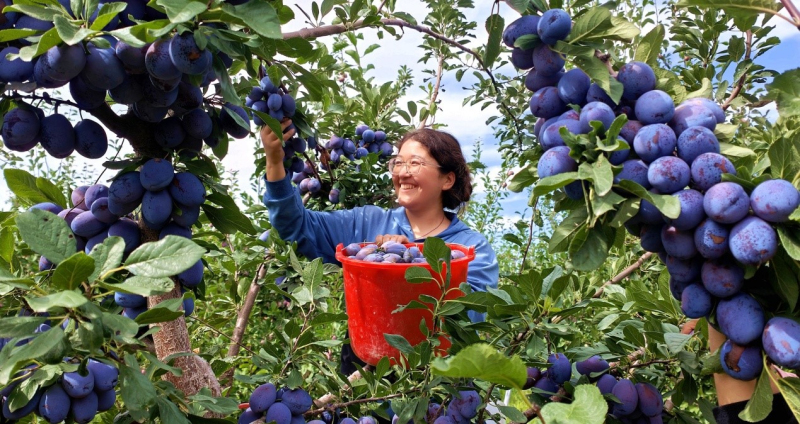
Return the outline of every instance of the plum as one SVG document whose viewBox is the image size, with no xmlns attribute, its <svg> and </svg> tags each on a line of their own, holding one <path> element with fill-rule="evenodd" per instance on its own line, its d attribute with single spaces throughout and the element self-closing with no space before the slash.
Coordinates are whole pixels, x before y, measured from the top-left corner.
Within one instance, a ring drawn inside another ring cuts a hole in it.
<svg viewBox="0 0 800 424">
<path fill-rule="evenodd" d="M 298 388 L 297 389 L 287 390 L 284 391 L 281 397 L 281 401 L 288 409 L 291 413 L 296 415 L 304 413 L 309 410 L 312 405 L 312 399 L 308 392 L 302 389 Z"/>
<path fill-rule="evenodd" d="M 265 412 L 275 403 L 277 391 L 276 387 L 271 383 L 268 383 L 261 385 L 254 390 L 249 399 L 250 409 L 254 412 L 260 414 Z"/>
<path fill-rule="evenodd" d="M 144 194 L 145 190 L 141 183 L 140 171 L 131 171 L 118 176 L 110 185 L 108 191 L 108 195 L 109 201 L 114 201 L 118 203 L 125 204 L 137 203 L 140 202 Z"/>
<path fill-rule="evenodd" d="M 537 33 L 541 41 L 546 44 L 553 45 L 558 41 L 566 39 L 570 32 L 572 27 L 572 20 L 568 13 L 562 9 L 548 9 L 542 16 L 537 25 Z"/>
<path fill-rule="evenodd" d="M 9 406 L 10 402 L 7 401 L 3 402 L 2 409 L 2 416 L 9 420 L 18 420 L 23 418 L 37 410 L 38 407 L 43 394 L 43 390 L 37 390 L 33 395 L 33 397 L 24 405 L 20 408 L 12 412 L 10 410 Z"/>
<path fill-rule="evenodd" d="M 192 207 L 202 205 L 205 200 L 205 196 L 206 192 L 203 184 L 198 177 L 191 173 L 187 172 L 180 172 L 175 175 L 168 188 L 171 197 L 179 204 Z"/>
<path fill-rule="evenodd" d="M 171 222 L 161 229 L 159 235 L 159 239 L 162 239 L 169 235 L 172 235 L 186 238 L 191 239 L 192 235 L 192 231 L 188 228 L 180 225 L 174 222 Z"/>
<path fill-rule="evenodd" d="M 94 377 L 94 391 L 103 391 L 112 390 L 117 384 L 119 376 L 119 371 L 116 367 L 97 361 L 93 359 L 89 359 L 87 363 L 87 368 L 90 370 Z"/>
<path fill-rule="evenodd" d="M 711 219 L 706 219 L 700 223 L 695 230 L 694 237 L 696 247 L 701 256 L 708 259 L 714 259 L 722 257 L 728 250 L 729 236 L 730 232 L 728 227 Z"/>
<path fill-rule="evenodd" d="M 85 65 L 80 75 L 84 80 L 93 87 L 102 90 L 107 90 L 115 88 L 122 83 L 125 77 L 125 69 L 123 64 L 116 56 L 114 49 L 108 48 L 96 48 L 90 42 L 88 49 Z"/>
<path fill-rule="evenodd" d="M 710 187 L 705 194 L 703 203 L 704 209 L 708 217 L 719 223 L 726 224 L 735 224 L 744 218 L 749 213 L 750 199 L 745 191 L 739 184 L 732 182 L 721 182 Z"/>
<path fill-rule="evenodd" d="M 718 123 L 723 123 L 725 120 L 725 114 L 723 110 L 719 104 L 712 100 L 707 98 L 700 97 L 696 97 L 685 100 L 680 104 L 685 105 L 700 105 L 711 111 L 717 122 Z"/>
<path fill-rule="evenodd" d="M 732 254 L 738 261 L 746 265 L 758 266 L 768 261 L 774 256 L 777 251 L 778 243 L 777 233 L 767 222 L 755 216 L 749 216 L 733 226 L 730 232 L 729 247 Z"/>
<path fill-rule="evenodd" d="M 712 295 L 722 298 L 730 297 L 740 292 L 744 284 L 744 269 L 739 266 L 736 262 L 728 258 L 721 258 L 721 259 L 705 261 L 702 267 L 701 274 L 701 278 L 704 286 Z"/>
<path fill-rule="evenodd" d="M 575 68 L 568 71 L 562 76 L 557 85 L 559 95 L 563 102 L 567 104 L 571 104 L 582 105 L 586 103 L 586 96 L 591 85 L 591 79 L 584 71 L 578 68 Z"/>
<path fill-rule="evenodd" d="M 673 117 L 675 108 L 674 103 L 670 95 L 663 91 L 659 90 L 651 90 L 641 95 L 636 101 L 635 111 L 636 119 L 645 125 L 660 123 L 665 124 L 669 122 Z"/>
<path fill-rule="evenodd" d="M 705 127 L 712 131 L 716 128 L 717 121 L 714 113 L 708 108 L 700 104 L 681 104 L 676 108 L 670 125 L 679 137 L 687 128 L 695 126 L 700 126 Z"/>
<path fill-rule="evenodd" d="M 679 158 L 674 156 L 664 156 L 656 159 L 649 165 L 647 176 L 650 185 L 661 193 L 667 194 L 680 193 L 688 184 L 690 180 L 690 169 L 689 165 Z M 698 213 L 704 215 L 702 204 L 702 196 L 699 192 L 692 190 L 692 192 L 700 196 L 699 199 L 694 194 L 679 196 L 680 200 L 686 201 L 691 208 L 692 217 L 695 217 Z M 680 228 L 687 229 L 692 227 Z M 697 225 L 698 221 L 693 225 Z"/>
<path fill-rule="evenodd" d="M 91 110 L 102 106 L 105 102 L 106 92 L 98 90 L 88 85 L 84 79 L 80 77 L 76 77 L 69 81 L 69 89 L 70 93 L 78 107 L 83 110 Z"/>
<path fill-rule="evenodd" d="M 681 231 L 672 226 L 666 225 L 662 228 L 661 237 L 665 252 L 669 255 L 681 260 L 689 260 L 697 254 L 697 250 L 694 243 L 693 231 Z"/>
<path fill-rule="evenodd" d="M 121 237 L 124 240 L 125 244 L 124 254 L 126 255 L 131 253 L 134 249 L 140 245 L 141 241 L 141 237 L 140 230 L 136 222 L 127 218 L 123 218 L 110 226 L 108 230 L 108 235 Z"/>
<path fill-rule="evenodd" d="M 721 332 L 734 342 L 741 345 L 746 345 L 754 341 L 761 336 L 764 326 L 764 313 L 759 303 L 751 296 L 745 293 L 739 293 L 729 298 L 720 300 L 716 310 L 716 316 Z"/>
<path fill-rule="evenodd" d="M 731 161 L 721 154 L 715 153 L 702 153 L 691 163 L 691 178 L 693 186 L 698 190 L 704 191 L 721 182 L 721 177 L 723 173 L 727 173 L 736 175 L 736 171 Z"/>
<path fill-rule="evenodd" d="M 629 379 L 620 379 L 614 386 L 611 393 L 621 402 L 614 405 L 614 415 L 619 416 L 630 415 L 635 411 L 638 405 L 638 394 L 635 386 Z"/>
<path fill-rule="evenodd" d="M 93 215 L 91 211 L 84 211 L 77 216 L 72 222 L 70 226 L 73 232 L 76 235 L 83 237 L 90 238 L 108 229 L 109 225 L 99 220 Z"/>
<path fill-rule="evenodd" d="M 98 398 L 96 392 L 89 392 L 86 397 L 72 400 L 71 409 L 71 415 L 75 423 L 84 424 L 91 422 L 95 417 L 98 410 Z"/>
<path fill-rule="evenodd" d="M 669 283 L 670 291 L 674 299 L 681 301 L 683 292 L 686 288 L 694 283 L 693 281 L 687 282 L 683 282 L 673 279 L 675 278 L 670 277 Z"/>
<path fill-rule="evenodd" d="M 114 102 L 121 104 L 132 104 L 140 101 L 143 97 L 143 88 L 144 84 L 150 84 L 146 81 L 141 76 L 126 74 L 124 80 L 115 88 L 108 90 L 108 94 Z"/>
<path fill-rule="evenodd" d="M 720 349 L 720 362 L 725 373 L 736 379 L 746 381 L 752 380 L 756 378 L 762 373 L 763 365 L 761 347 L 756 345 L 741 346 L 727 339 Z"/>
<path fill-rule="evenodd" d="M 635 139 L 635 137 L 644 125 L 640 122 L 636 120 L 630 120 L 625 123 L 620 131 L 619 136 L 625 140 L 629 145 L 632 145 Z"/>
<path fill-rule="evenodd" d="M 59 423 L 65 420 L 69 414 L 71 403 L 71 399 L 64 390 L 61 385 L 55 384 L 45 390 L 39 402 L 38 407 L 39 415 L 50 423 Z"/>
<path fill-rule="evenodd" d="M 549 373 L 545 373 L 534 385 L 534 388 L 545 392 L 554 394 L 558 392 L 558 385 L 553 379 Z"/>
<path fill-rule="evenodd" d="M 38 137 L 42 146 L 49 154 L 55 158 L 62 159 L 67 157 L 73 153 L 75 149 L 76 141 L 75 131 L 71 123 L 64 115 L 58 114 L 53 114 L 42 119 Z"/>
<path fill-rule="evenodd" d="M 530 35 L 537 34 L 538 25 L 540 18 L 538 15 L 524 15 L 507 25 L 503 32 L 502 39 L 504 44 L 508 47 L 513 48 L 515 43 L 518 38 L 524 35 Z"/>
<path fill-rule="evenodd" d="M 108 197 L 103 197 L 94 201 L 91 208 L 91 212 L 94 217 L 101 222 L 108 224 L 112 224 L 117 221 L 119 217 L 110 211 L 108 205 Z"/>
<path fill-rule="evenodd" d="M 632 61 L 622 66 L 619 70 L 617 77 L 618 81 L 623 85 L 623 93 L 622 98 L 629 100 L 635 100 L 645 93 L 655 89 L 656 83 L 655 73 L 651 67 L 645 63 L 636 61 Z"/>
<path fill-rule="evenodd" d="M 114 300 L 116 304 L 122 307 L 127 308 L 138 308 L 146 306 L 147 301 L 145 297 L 140 295 L 135 294 L 131 294 L 119 292 L 115 292 L 114 296 Z M 107 388 L 100 390 L 109 390 Z"/>
<path fill-rule="evenodd" d="M 94 391 L 97 395 L 98 401 L 98 412 L 106 411 L 110 409 L 114 406 L 116 399 L 116 394 L 115 390 L 108 390 L 106 391 Z"/>
<path fill-rule="evenodd" d="M 762 339 L 763 349 L 772 361 L 781 366 L 793 369 L 800 369 L 800 325 L 792 319 L 783 317 L 774 317 L 769 320 L 764 328 Z"/>
<path fill-rule="evenodd" d="M 702 284 L 694 283 L 685 287 L 681 294 L 681 308 L 684 314 L 685 315 L 690 318 L 699 318 L 707 316 L 711 311 L 713 304 L 713 300 L 711 294 L 706 290 Z"/>
<path fill-rule="evenodd" d="M 572 371 L 571 363 L 565 355 L 560 353 L 554 353 L 549 356 L 547 361 L 552 365 L 548 370 L 548 372 L 554 382 L 559 385 L 570 379 Z"/>
<path fill-rule="evenodd" d="M 531 69 L 527 74 L 524 83 L 526 88 L 531 91 L 535 92 L 545 87 L 555 87 L 558 83 L 565 73 L 560 71 L 552 75 L 545 75 L 539 72 L 535 69 Z"/>
<path fill-rule="evenodd" d="M 258 421 L 264 418 L 264 413 L 257 413 L 252 411 L 251 408 L 246 408 L 239 417 L 237 423 L 240 424 L 250 424 L 255 421 Z M 288 422 L 281 424 L 289 424 Z"/>
<path fill-rule="evenodd" d="M 549 86 L 540 89 L 534 93 L 530 100 L 530 110 L 533 116 L 546 118 L 547 119 L 560 115 L 564 110 L 566 106 L 559 96 L 558 91 L 556 87 Z"/>
<path fill-rule="evenodd" d="M 600 86 L 595 83 L 592 83 L 587 92 L 586 99 L 587 103 L 596 101 L 604 103 L 609 106 L 613 108 L 617 106 L 615 102 L 611 98 Z"/>
<path fill-rule="evenodd" d="M 688 128 L 680 134 L 677 140 L 677 153 L 680 158 L 690 164 L 701 154 L 706 153 L 720 153 L 720 145 L 716 137 L 712 131 L 705 127 L 699 126 L 694 126 Z"/>
<path fill-rule="evenodd" d="M 625 161 L 622 165 L 623 169 L 614 178 L 614 182 L 618 183 L 623 180 L 629 180 L 638 184 L 646 189 L 650 189 L 651 185 L 648 179 L 648 165 L 641 160 L 635 159 Z"/>
<path fill-rule="evenodd" d="M 559 73 L 564 66 L 565 62 L 564 56 L 560 53 L 553 50 L 547 44 L 541 44 L 533 48 L 532 57 L 533 66 L 541 76 L 551 76 Z M 566 73 L 561 79 L 563 80 L 567 75 Z M 564 103 L 568 103 L 565 99 Z"/>
<path fill-rule="evenodd" d="M 246 137 L 250 133 L 249 118 L 246 112 L 242 107 L 226 102 L 220 113 L 220 124 L 223 130 L 233 137 L 239 139 Z M 243 126 L 236 122 L 236 120 L 231 116 L 232 112 L 239 116 L 245 125 Z"/>
<path fill-rule="evenodd" d="M 196 263 L 186 270 L 178 274 L 177 278 L 179 283 L 185 287 L 189 288 L 193 288 L 198 286 L 202 280 L 204 272 L 204 268 L 202 260 L 198 260 Z"/>
<path fill-rule="evenodd" d="M 479 394 L 473 390 L 467 391 L 459 391 L 459 397 L 453 398 L 453 399 L 448 406 L 448 410 L 453 409 L 462 417 L 469 420 L 477 416 L 477 409 L 481 402 Z"/>
<path fill-rule="evenodd" d="M 34 70 L 34 62 L 24 61 L 19 58 L 12 60 L 7 60 L 7 56 L 13 54 L 19 54 L 19 49 L 16 47 L 5 47 L 0 52 L 0 82 L 23 82 L 32 78 Z"/>
<path fill-rule="evenodd" d="M 173 63 L 170 56 L 170 39 L 165 38 L 153 42 L 148 48 L 145 54 L 145 68 L 150 75 L 160 79 L 168 80 L 181 77 L 182 72 Z"/>
<path fill-rule="evenodd" d="M 115 55 L 119 58 L 128 74 L 143 74 L 147 71 L 145 63 L 145 55 L 151 44 L 147 44 L 142 47 L 133 47 L 120 40 L 117 43 L 115 47 Z"/>
<path fill-rule="evenodd" d="M 526 372 L 527 376 L 526 382 L 522 389 L 527 390 L 534 386 L 535 383 L 541 378 L 542 374 L 539 368 L 535 367 L 528 367 Z"/>
<path fill-rule="evenodd" d="M 645 199 L 641 199 L 639 209 L 635 218 L 640 222 L 644 224 L 648 224 L 652 225 L 661 224 L 665 222 L 664 220 L 665 218 L 658 208 L 651 203 Z M 655 192 L 652 189 L 651 192 Z"/>
<path fill-rule="evenodd" d="M 615 118 L 614 111 L 605 103 L 596 101 L 587 103 L 582 109 L 580 113 L 581 133 L 589 133 L 593 128 L 590 124 L 591 121 L 597 121 L 601 122 L 604 129 L 608 129 Z"/>
<path fill-rule="evenodd" d="M 664 252 L 664 246 L 661 239 L 662 225 L 642 225 L 639 233 L 641 246 L 643 249 L 649 252 Z"/>
<path fill-rule="evenodd" d="M 167 190 L 163 190 L 155 192 L 149 190 L 143 195 L 141 210 L 142 214 L 142 218 L 145 224 L 152 229 L 159 230 L 167 223 L 171 215 L 173 203 L 171 198 Z"/>
<path fill-rule="evenodd" d="M 617 379 L 609 374 L 603 374 L 596 383 L 596 385 L 600 391 L 603 395 L 607 394 L 612 393 L 613 389 L 617 383 Z"/>
<path fill-rule="evenodd" d="M 199 206 L 190 207 L 185 205 L 177 204 L 173 206 L 171 217 L 174 223 L 184 227 L 188 228 L 195 224 L 199 218 L 200 208 Z"/>
<path fill-rule="evenodd" d="M 652 162 L 661 157 L 671 155 L 675 149 L 677 144 L 677 139 L 673 130 L 668 126 L 664 124 L 653 124 L 643 126 L 637 133 L 633 141 L 633 146 L 634 150 L 644 162 Z"/>
<path fill-rule="evenodd" d="M 569 156 L 570 151 L 569 147 L 563 146 L 556 146 L 545 152 L 539 160 L 537 166 L 537 170 L 540 178 L 544 178 L 566 172 L 577 171 L 578 167 L 577 162 Z"/>
<path fill-rule="evenodd" d="M 94 376 L 91 370 L 87 368 L 87 375 L 82 375 L 77 372 L 72 372 L 64 373 L 61 379 L 61 384 L 65 391 L 71 398 L 76 399 L 84 398 L 90 394 L 94 388 Z"/>
<path fill-rule="evenodd" d="M 699 258 L 694 258 L 687 260 L 678 259 L 668 255 L 666 259 L 666 266 L 669 272 L 671 278 L 683 283 L 691 283 L 695 282 L 700 278 L 702 266 L 704 262 Z"/>
<path fill-rule="evenodd" d="M 638 397 L 638 408 L 644 415 L 649 417 L 656 416 L 660 416 L 663 410 L 663 398 L 660 392 L 656 387 L 649 383 L 643 382 L 635 385 Z"/>
<path fill-rule="evenodd" d="M 86 65 L 87 58 L 82 45 L 76 44 L 71 46 L 63 44 L 49 48 L 46 53 L 39 58 L 43 67 L 42 71 L 48 78 L 58 81 L 68 81 L 79 75 Z"/>
<path fill-rule="evenodd" d="M 140 180 L 142 187 L 151 192 L 161 190 L 167 188 L 173 180 L 174 176 L 174 169 L 171 162 L 169 160 L 158 158 L 148 160 L 141 168 L 140 173 Z"/>
<path fill-rule="evenodd" d="M 679 200 L 681 211 L 678 217 L 674 219 L 666 219 L 667 223 L 682 231 L 693 229 L 699 225 L 706 217 L 703 206 L 703 195 L 696 190 L 686 189 L 673 194 Z M 660 158 L 650 166 L 651 171 L 656 167 L 656 163 L 665 158 Z"/>
<path fill-rule="evenodd" d="M 791 214 L 800 204 L 800 192 L 788 181 L 781 179 L 775 179 L 762 182 L 752 192 L 750 198 L 750 205 L 756 215 L 760 218 L 766 221 L 776 223 L 788 221 Z"/>
<path fill-rule="evenodd" d="M 563 120 L 559 120 L 549 126 L 542 132 L 542 136 L 540 138 L 540 143 L 545 151 L 557 146 L 564 146 L 566 145 L 560 133 L 560 128 L 566 128 L 569 133 L 574 134 L 579 134 L 583 133 L 581 123 L 578 121 L 570 119 Z"/>
<path fill-rule="evenodd" d="M 84 157 L 91 159 L 97 159 L 103 157 L 107 151 L 108 145 L 108 140 L 105 131 L 102 126 L 95 121 L 87 119 L 83 119 L 74 126 L 75 142 L 75 150 Z"/>
<path fill-rule="evenodd" d="M 212 55 L 209 49 L 202 49 L 196 44 L 194 33 L 187 31 L 182 34 L 173 36 L 169 44 L 169 56 L 174 66 L 184 74 L 197 75 L 203 74 L 211 65 Z"/>
<path fill-rule="evenodd" d="M 598 355 L 595 355 L 585 360 L 576 362 L 576 369 L 579 374 L 589 376 L 593 373 L 597 373 L 605 371 L 609 369 L 609 365 L 607 361 L 603 359 Z"/>
</svg>

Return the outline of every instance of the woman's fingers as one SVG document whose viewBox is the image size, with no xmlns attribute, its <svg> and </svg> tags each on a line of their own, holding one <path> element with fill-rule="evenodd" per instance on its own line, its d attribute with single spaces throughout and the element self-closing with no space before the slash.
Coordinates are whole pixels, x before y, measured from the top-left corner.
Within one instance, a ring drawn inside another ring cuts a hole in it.
<svg viewBox="0 0 800 424">
<path fill-rule="evenodd" d="M 375 243 L 379 246 L 389 241 L 393 241 L 399 243 L 410 243 L 407 237 L 403 235 L 386 234 L 384 235 L 378 235 L 375 239 Z"/>
</svg>

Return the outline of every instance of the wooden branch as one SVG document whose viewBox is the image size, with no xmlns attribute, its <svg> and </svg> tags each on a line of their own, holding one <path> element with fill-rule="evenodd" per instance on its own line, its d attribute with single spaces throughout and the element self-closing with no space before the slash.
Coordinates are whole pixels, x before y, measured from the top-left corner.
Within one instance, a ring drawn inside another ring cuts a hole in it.
<svg viewBox="0 0 800 424">
<path fill-rule="evenodd" d="M 743 74 L 739 79 L 733 89 L 730 95 L 726 100 L 722 106 L 722 110 L 727 110 L 730 106 L 733 101 L 740 93 L 746 81 L 746 74 Z M 746 33 L 746 50 L 744 60 L 749 60 L 751 56 L 752 44 L 752 31 L 748 30 Z"/>
<path fill-rule="evenodd" d="M 431 96 L 429 102 L 429 111 L 435 104 L 440 90 L 441 82 L 443 74 L 444 64 L 445 60 L 444 55 L 439 55 L 438 65 L 435 83 L 432 90 Z M 422 129 L 426 127 L 427 120 L 431 115 L 430 113 L 419 123 L 418 129 Z"/>
<path fill-rule="evenodd" d="M 618 274 L 611 279 L 605 282 L 596 292 L 592 297 L 595 298 L 599 298 L 603 293 L 606 286 L 613 284 L 617 284 L 626 278 L 631 274 L 637 269 L 643 265 L 645 261 L 649 259 L 653 254 L 652 252 L 645 252 L 638 260 Z"/>
<path fill-rule="evenodd" d="M 346 402 L 331 404 L 327 406 L 305 412 L 303 415 L 307 417 L 310 416 L 315 416 L 325 411 L 334 411 L 337 409 L 359 404 L 380 401 L 395 398 L 405 395 L 405 393 L 397 393 L 379 397 L 377 397 L 358 399 Z"/>
<path fill-rule="evenodd" d="M 606 53 L 602 53 L 600 50 L 595 50 L 594 56 L 600 60 L 605 64 L 607 69 L 609 73 L 612 77 L 616 77 L 617 73 L 614 69 L 610 61 L 610 54 Z"/>
<path fill-rule="evenodd" d="M 318 399 L 314 400 L 314 404 L 318 407 L 322 407 L 332 402 L 337 399 L 336 396 L 331 393 L 327 393 Z M 349 383 L 352 383 L 362 378 L 362 377 L 359 371 L 356 371 L 347 378 Z M 344 386 L 341 390 L 347 390 L 350 386 Z M 323 411 L 326 408 L 322 408 Z"/>
<path fill-rule="evenodd" d="M 542 407 L 534 403 L 530 408 L 523 412 L 523 413 L 527 420 L 526 422 L 530 422 L 533 418 L 538 416 L 542 423 L 542 424 L 546 424 L 544 418 L 539 415 Z M 516 424 L 525 424 L 523 423 L 513 423 Z"/>
<path fill-rule="evenodd" d="M 442 35 L 427 27 L 416 25 L 400 19 L 392 18 L 380 19 L 379 23 L 386 26 L 395 26 L 403 28 L 408 28 L 428 35 L 434 38 L 458 49 L 472 56 L 479 65 L 481 70 L 487 74 L 496 93 L 501 93 L 500 87 L 492 72 L 485 64 L 480 54 L 458 42 Z M 299 38 L 310 39 L 339 34 L 364 28 L 373 26 L 378 24 L 364 24 L 364 20 L 359 20 L 351 24 L 340 24 L 301 29 L 297 31 L 284 33 L 283 39 Z M 500 106 L 512 120 L 517 131 L 519 134 L 523 130 L 516 116 L 506 104 L 502 102 L 497 102 Z"/>
<path fill-rule="evenodd" d="M 791 0 L 781 0 L 781 2 L 790 15 L 794 22 L 794 24 L 800 31 L 800 12 Z"/>
</svg>

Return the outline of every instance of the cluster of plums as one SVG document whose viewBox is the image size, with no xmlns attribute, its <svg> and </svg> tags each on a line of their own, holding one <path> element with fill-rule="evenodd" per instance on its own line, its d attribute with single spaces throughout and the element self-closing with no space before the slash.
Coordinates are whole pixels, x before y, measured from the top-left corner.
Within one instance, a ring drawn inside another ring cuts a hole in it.
<svg viewBox="0 0 800 424">
<path fill-rule="evenodd" d="M 373 243 L 363 245 L 358 243 L 352 243 L 343 248 L 343 254 L 348 257 L 357 260 L 367 262 L 394 263 L 428 263 L 424 257 L 418 246 L 413 244 L 407 245 L 393 241 L 386 241 L 379 246 Z M 451 252 L 451 259 L 459 259 L 466 256 L 464 252 L 453 249 Z"/>
<path fill-rule="evenodd" d="M 29 105 L 23 102 L 19 102 L 19 106 L 4 115 L 2 125 L 2 139 L 5 147 L 11 150 L 21 152 L 29 151 L 39 144 L 52 157 L 62 159 L 67 157 L 76 151 L 85 158 L 96 159 L 104 156 L 108 147 L 108 141 L 104 128 L 95 121 L 88 119 L 83 119 L 73 127 L 70 121 L 63 115 L 56 113 L 46 116 L 40 108 Z"/>
<path fill-rule="evenodd" d="M 240 416 L 238 420 L 238 424 L 249 424 L 254 421 L 263 422 L 275 422 L 279 424 L 306 424 L 303 414 L 309 410 L 313 404 L 313 400 L 308 392 L 299 388 L 293 389 L 285 388 L 277 389 L 273 383 L 266 383 L 256 388 L 251 395 L 247 407 Z"/>
<path fill-rule="evenodd" d="M 352 160 L 361 158 L 371 153 L 378 153 L 380 157 L 387 157 L 391 155 L 393 151 L 392 145 L 387 141 L 385 132 L 372 130 L 366 125 L 358 125 L 355 131 L 356 141 L 336 135 L 332 136 L 328 142 L 326 142 L 325 147 L 329 152 L 331 160 L 334 164 L 340 162 L 342 157 Z"/>
<path fill-rule="evenodd" d="M 630 379 L 618 379 L 609 373 L 609 363 L 599 356 L 595 355 L 583 361 L 575 362 L 575 369 L 579 375 L 587 377 L 591 382 L 595 384 L 603 395 L 612 394 L 619 402 L 608 400 L 609 406 L 609 412 L 624 423 L 662 423 L 663 403 L 663 397 L 656 387 L 647 382 L 641 382 L 634 384 Z M 572 364 L 564 354 L 554 353 L 549 356 L 547 361 L 550 365 L 548 369 L 543 371 L 536 367 L 528 367 L 527 372 L 527 380 L 524 389 L 534 388 L 546 395 L 557 395 L 561 386 L 566 382 L 572 380 L 573 375 Z"/>
<path fill-rule="evenodd" d="M 78 372 L 64 373 L 55 384 L 39 388 L 27 404 L 12 411 L 6 399 L 21 383 L 33 374 L 35 367 L 27 367 L 16 374 L 15 380 L 0 391 L 3 401 L 2 412 L 4 419 L 15 420 L 21 419 L 31 414 L 35 414 L 48 423 L 60 423 L 68 419 L 76 423 L 89 423 L 94 419 L 97 413 L 111 409 L 116 401 L 116 393 L 115 388 L 118 381 L 119 372 L 116 367 L 93 359 L 88 359 L 86 367 L 86 375 L 82 375 Z"/>
</svg>

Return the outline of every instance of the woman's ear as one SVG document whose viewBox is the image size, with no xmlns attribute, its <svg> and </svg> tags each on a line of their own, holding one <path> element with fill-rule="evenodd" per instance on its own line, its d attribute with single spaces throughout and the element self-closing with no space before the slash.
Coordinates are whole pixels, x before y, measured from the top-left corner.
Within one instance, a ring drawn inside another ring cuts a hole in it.
<svg viewBox="0 0 800 424">
<path fill-rule="evenodd" d="M 444 176 L 445 180 L 441 190 L 445 191 L 450 189 L 454 186 L 455 182 L 455 176 L 454 172 L 450 172 L 445 175 Z"/>
</svg>

